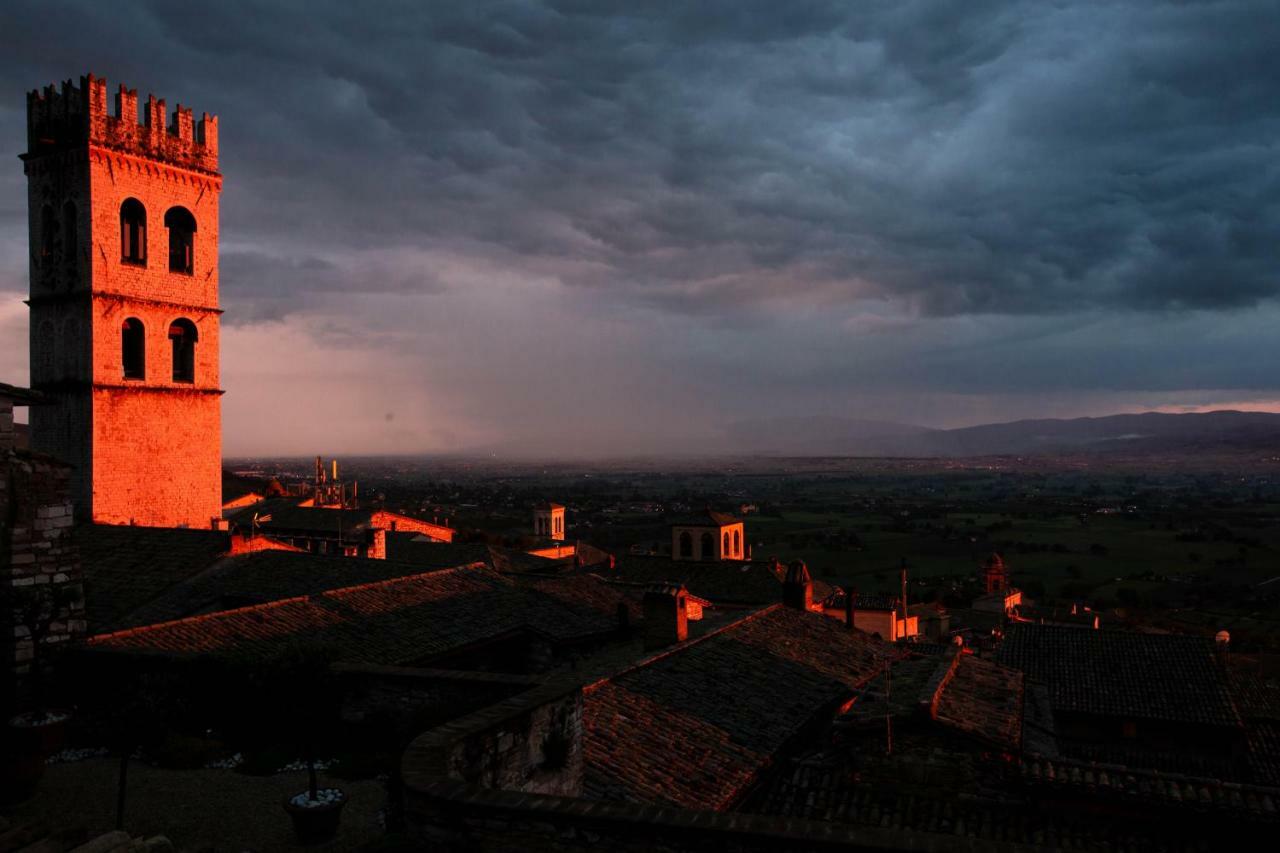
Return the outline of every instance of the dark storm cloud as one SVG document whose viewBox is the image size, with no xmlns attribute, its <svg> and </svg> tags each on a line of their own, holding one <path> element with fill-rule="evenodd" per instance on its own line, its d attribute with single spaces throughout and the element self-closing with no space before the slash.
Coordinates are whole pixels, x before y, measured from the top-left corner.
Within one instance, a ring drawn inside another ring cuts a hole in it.
<svg viewBox="0 0 1280 853">
<path fill-rule="evenodd" d="M 15 0 L 0 13 L 0 151 L 24 149 L 22 91 L 87 70 L 219 115 L 225 185 L 220 233 L 227 348 L 230 440 L 285 385 L 316 384 L 290 405 L 300 412 L 332 391 L 328 380 L 341 360 L 347 410 L 377 413 L 377 422 L 347 425 L 359 437 L 394 408 L 398 425 L 420 422 L 455 435 L 539 434 L 563 441 L 563 407 L 593 414 L 574 426 L 600 447 L 755 416 L 763 402 L 797 411 L 943 423 L 1037 413 L 1036 394 L 1059 394 L 1053 411 L 1082 413 L 1086 397 L 1114 410 L 1145 389 L 1163 406 L 1184 389 L 1249 389 L 1275 397 L 1280 277 L 1280 17 L 1268 0 L 1204 2 L 776 2 L 392 2 L 43 3 Z M 17 166 L 0 174 L 0 292 L 25 289 L 26 189 Z M 281 340 L 301 356 L 273 364 Z M 338 429 L 321 411 L 304 420 Z"/>
<path fill-rule="evenodd" d="M 9 10 L 3 76 L 11 90 L 99 59 L 132 84 L 156 82 L 224 116 L 225 169 L 240 188 L 226 197 L 229 240 L 355 247 L 474 245 L 528 257 L 567 281 L 681 311 L 772 299 L 786 285 L 795 299 L 834 303 L 870 296 L 898 300 L 926 314 L 1058 312 L 1100 307 L 1167 309 L 1245 306 L 1275 294 L 1280 256 L 1280 168 L 1277 164 L 1280 24 L 1265 2 L 1160 3 L 1129 3 L 704 3 L 228 4 L 87 4 L 71 15 L 38 3 Z M 65 39 L 59 21 L 77 18 L 96 23 Z M 278 288 L 306 290 L 309 279 L 285 276 Z"/>
</svg>

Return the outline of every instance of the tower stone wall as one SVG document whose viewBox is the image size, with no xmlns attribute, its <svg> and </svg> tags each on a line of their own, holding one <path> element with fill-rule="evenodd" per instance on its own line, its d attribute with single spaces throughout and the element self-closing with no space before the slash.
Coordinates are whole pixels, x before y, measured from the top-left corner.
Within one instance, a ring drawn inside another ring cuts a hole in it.
<svg viewBox="0 0 1280 853">
<path fill-rule="evenodd" d="M 181 105 L 169 116 L 163 100 L 148 98 L 139 122 L 137 92 L 120 87 L 109 110 L 106 81 L 90 76 L 28 94 L 28 151 L 23 158 L 28 181 L 31 254 L 31 384 L 55 402 L 31 411 L 32 447 L 72 464 L 72 496 L 80 517 L 100 523 L 208 527 L 221 512 L 221 456 L 218 277 L 218 207 L 220 191 L 216 119 L 205 115 L 199 122 Z"/>
</svg>

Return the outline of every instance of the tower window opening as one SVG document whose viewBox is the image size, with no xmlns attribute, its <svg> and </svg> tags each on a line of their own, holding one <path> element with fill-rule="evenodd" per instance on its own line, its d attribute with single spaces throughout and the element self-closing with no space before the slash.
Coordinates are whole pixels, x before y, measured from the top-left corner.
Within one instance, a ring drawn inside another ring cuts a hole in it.
<svg viewBox="0 0 1280 853">
<path fill-rule="evenodd" d="M 120 211 L 122 250 L 122 261 L 126 263 L 145 265 L 146 261 L 146 212 L 142 203 L 135 199 L 130 198 L 123 203 Z"/>
<path fill-rule="evenodd" d="M 680 534 L 679 539 L 679 548 L 680 556 L 691 558 L 693 555 L 693 542 L 692 537 L 689 532 L 685 531 Z"/>
<path fill-rule="evenodd" d="M 733 556 L 741 556 L 742 553 L 741 548 L 741 536 L 738 531 L 734 531 L 733 536 Z"/>
<path fill-rule="evenodd" d="M 707 532 L 702 534 L 701 539 L 701 559 L 708 560 L 714 559 L 714 538 L 711 533 Z"/>
<path fill-rule="evenodd" d="M 193 215 L 184 207 L 172 207 L 165 213 L 164 223 L 169 233 L 169 271 L 192 276 L 194 270 L 194 237 L 196 230 L 196 222 Z"/>
<path fill-rule="evenodd" d="M 722 557 L 731 555 L 730 544 L 731 540 L 728 532 L 723 533 L 722 547 Z"/>
<path fill-rule="evenodd" d="M 135 318 L 127 318 L 122 325 L 122 361 L 124 379 L 145 379 L 145 338 L 144 327 L 141 321 Z"/>
<path fill-rule="evenodd" d="M 172 377 L 174 382 L 195 382 L 195 344 L 197 340 L 197 332 L 193 323 L 186 318 L 176 320 L 170 325 L 169 336 L 172 347 Z"/>
</svg>

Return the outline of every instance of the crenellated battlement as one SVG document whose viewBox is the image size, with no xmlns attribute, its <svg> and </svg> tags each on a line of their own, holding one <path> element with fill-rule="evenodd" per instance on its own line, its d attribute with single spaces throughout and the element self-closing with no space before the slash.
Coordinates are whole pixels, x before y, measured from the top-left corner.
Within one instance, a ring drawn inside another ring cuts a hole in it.
<svg viewBox="0 0 1280 853">
<path fill-rule="evenodd" d="M 218 169 L 218 141 L 217 118 L 206 113 L 195 123 L 192 109 L 178 105 L 171 116 L 167 114 L 165 101 L 149 95 L 139 122 L 137 91 L 120 85 L 114 97 L 113 111 L 108 109 L 106 80 L 90 74 L 81 78 L 78 88 L 68 79 L 59 87 L 51 85 L 28 93 L 28 152 L 23 159 L 93 143 L 143 157 L 158 159 L 181 166 L 216 173 Z"/>
</svg>

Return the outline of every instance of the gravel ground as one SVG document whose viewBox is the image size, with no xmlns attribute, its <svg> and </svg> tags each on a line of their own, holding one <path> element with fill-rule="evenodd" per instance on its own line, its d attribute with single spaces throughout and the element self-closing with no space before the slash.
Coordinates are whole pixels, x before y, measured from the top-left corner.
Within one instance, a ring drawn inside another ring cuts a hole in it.
<svg viewBox="0 0 1280 853">
<path fill-rule="evenodd" d="M 348 795 L 338 836 L 328 844 L 303 847 L 293 841 L 291 822 L 282 805 L 285 798 L 306 788 L 306 771 L 256 777 L 225 770 L 164 770 L 133 762 L 129 763 L 125 827 L 134 837 L 163 834 L 183 851 L 325 851 L 350 850 L 383 836 L 377 817 L 386 797 L 382 782 L 336 780 L 319 773 L 321 786 L 341 787 Z M 54 827 L 78 821 L 84 823 L 92 835 L 114 830 L 119 762 L 111 758 L 97 758 L 74 763 L 48 766 L 35 798 L 8 809 L 11 819 L 43 818 Z"/>
</svg>

